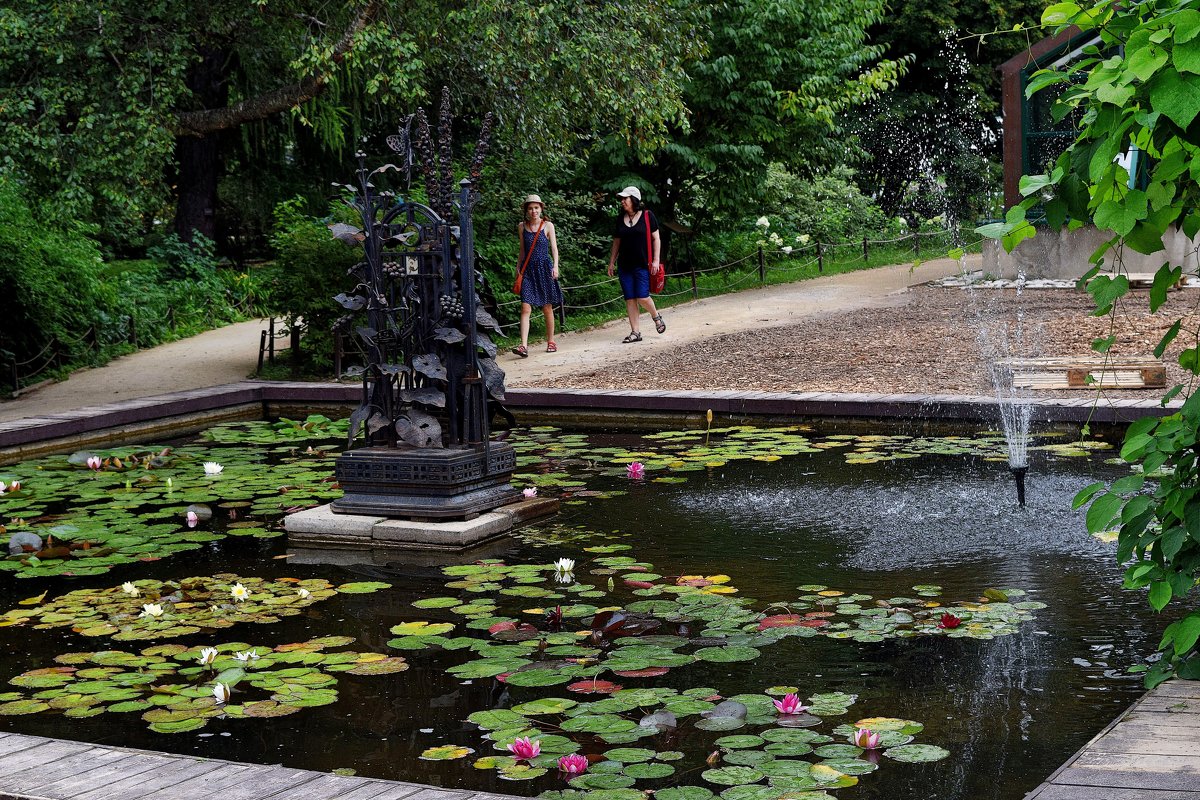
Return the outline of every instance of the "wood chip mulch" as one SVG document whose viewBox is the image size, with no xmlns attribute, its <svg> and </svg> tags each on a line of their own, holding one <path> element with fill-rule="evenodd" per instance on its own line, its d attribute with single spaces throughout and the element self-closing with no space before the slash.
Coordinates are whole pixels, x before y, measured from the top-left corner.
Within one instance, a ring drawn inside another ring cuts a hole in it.
<svg viewBox="0 0 1200 800">
<path fill-rule="evenodd" d="M 788 392 L 845 392 L 991 395 L 990 362 L 1001 357 L 1095 356 L 1090 343 L 1113 332 L 1117 337 L 1111 351 L 1114 356 L 1149 356 L 1176 317 L 1185 317 L 1182 331 L 1165 355 L 1168 387 L 1188 380 L 1176 360 L 1183 347 L 1196 347 L 1200 318 L 1200 290 L 1175 291 L 1157 314 L 1149 314 L 1147 291 L 1134 291 L 1118 305 L 1116 319 L 1092 316 L 1093 305 L 1089 294 L 1066 289 L 976 290 L 922 286 L 910 290 L 903 305 L 811 319 L 799 324 L 734 332 L 616 366 L 546 381 L 543 386 L 563 388 L 733 389 Z M 1109 396 L 1133 399 L 1161 397 L 1162 389 L 1109 390 Z M 1086 397 L 1090 389 L 1029 392 L 1032 396 Z"/>
</svg>

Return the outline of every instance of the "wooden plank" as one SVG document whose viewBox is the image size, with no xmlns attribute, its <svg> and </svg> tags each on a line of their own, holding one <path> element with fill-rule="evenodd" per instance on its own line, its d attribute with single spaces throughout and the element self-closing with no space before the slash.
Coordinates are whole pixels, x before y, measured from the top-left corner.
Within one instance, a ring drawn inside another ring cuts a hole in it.
<svg viewBox="0 0 1200 800">
<path fill-rule="evenodd" d="M 1061 785 L 1094 786 L 1117 788 L 1149 790 L 1166 790 L 1200 792 L 1200 776 L 1193 773 L 1178 774 L 1080 768 L 1071 767 L 1060 772 L 1056 778 L 1055 783 Z"/>
<path fill-rule="evenodd" d="M 220 800 L 256 800 L 267 797 L 277 796 L 291 798 L 291 788 L 312 780 L 315 774 L 311 771 L 280 767 L 253 766 L 248 771 L 238 774 L 235 780 L 220 789 Z M 171 787 L 168 795 L 164 795 L 164 800 L 178 800 L 178 798 L 193 796 L 192 780 Z M 207 774 L 194 779 L 197 783 L 211 784 L 211 780 Z M 204 791 L 214 791 L 206 785 Z"/>
<path fill-rule="evenodd" d="M 31 788 L 31 794 L 38 797 L 71 798 L 78 793 L 97 786 L 104 786 L 118 779 L 124 779 L 144 773 L 155 768 L 155 764 L 141 755 L 122 750 L 108 750 L 108 752 L 119 755 L 119 759 L 104 764 L 55 781 Z"/>
<path fill-rule="evenodd" d="M 163 772 L 180 774 L 186 769 L 198 767 L 208 767 L 181 779 L 169 774 L 165 778 L 167 782 L 145 793 L 140 785 L 134 786 L 130 800 L 135 796 L 141 800 L 185 800 L 189 798 L 201 798 L 215 795 L 220 798 L 224 797 L 227 790 L 245 780 L 259 768 L 255 765 L 237 764 L 226 762 L 195 762 L 179 758 L 179 766 Z M 118 800 L 126 795 L 110 795 L 113 800 Z M 155 771 L 153 778 L 159 777 L 159 771 Z"/>
<path fill-rule="evenodd" d="M 396 783 L 384 781 L 369 781 L 368 783 L 339 796 L 336 800 L 398 800 L 411 797 L 426 787 L 415 784 Z"/>
<path fill-rule="evenodd" d="M 222 762 L 191 760 L 184 758 L 176 758 L 144 756 L 148 768 L 137 772 L 111 782 L 85 789 L 70 798 L 70 800 L 130 800 L 150 796 L 162 789 L 172 787 L 182 782 L 203 774 L 228 771 L 228 765 Z M 172 794 L 168 791 L 167 795 L 183 800 L 182 796 Z"/>
<path fill-rule="evenodd" d="M 1151 796 L 1146 790 L 1115 787 L 1079 786 L 1047 784 L 1041 790 L 1027 796 L 1027 800 L 1200 800 L 1200 792 L 1165 790 L 1155 790 Z"/>
<path fill-rule="evenodd" d="M 1196 729 L 1200 727 L 1200 714 L 1175 713 L 1155 711 L 1144 711 L 1139 707 L 1126 715 L 1123 719 L 1123 723 L 1142 725 L 1149 727 L 1191 731 L 1192 736 L 1199 734 Z"/>
<path fill-rule="evenodd" d="M 1111 771 L 1125 771 L 1144 774 L 1153 773 L 1189 775 L 1195 780 L 1197 788 L 1200 788 L 1200 754 L 1185 756 L 1099 752 L 1093 747 L 1080 754 L 1072 766 L 1081 769 L 1091 769 Z"/>
<path fill-rule="evenodd" d="M 0 759 L 0 791 L 4 790 L 4 777 L 91 749 L 89 745 L 69 741 L 46 739 L 44 743 L 29 749 L 24 749 L 10 754 Z"/>
<path fill-rule="evenodd" d="M 1178 734 L 1168 735 L 1163 729 L 1142 727 L 1134 727 L 1127 730 L 1125 725 L 1120 726 L 1094 743 L 1090 749 L 1091 753 L 1113 753 L 1176 756 L 1186 756 L 1191 758 L 1194 769 L 1200 770 L 1200 749 L 1195 740 L 1196 731 L 1192 729 L 1181 738 Z"/>
<path fill-rule="evenodd" d="M 361 787 L 370 782 L 377 783 L 365 778 L 358 777 L 316 773 L 310 772 L 308 782 L 288 788 L 283 795 L 278 795 L 279 800 L 334 800 L 341 800 L 346 793 Z"/>
<path fill-rule="evenodd" d="M 6 775 L 0 783 L 6 793 L 21 795 L 28 793 L 35 787 L 73 776 L 89 769 L 91 765 L 102 765 L 107 761 L 112 760 L 112 755 L 121 755 L 105 748 L 96 748 L 92 747 L 69 756 L 40 763 L 22 771 Z"/>
<path fill-rule="evenodd" d="M 10 754 L 25 750 L 48 743 L 49 740 L 43 738 L 26 736 L 18 734 L 7 734 L 2 738 L 0 738 L 0 760 Z"/>
</svg>

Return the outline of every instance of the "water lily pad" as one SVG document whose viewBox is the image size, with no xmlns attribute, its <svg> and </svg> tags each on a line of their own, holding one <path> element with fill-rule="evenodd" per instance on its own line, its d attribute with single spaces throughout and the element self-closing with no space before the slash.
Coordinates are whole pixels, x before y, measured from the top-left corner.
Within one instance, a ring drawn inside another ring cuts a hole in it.
<svg viewBox="0 0 1200 800">
<path fill-rule="evenodd" d="M 937 746 L 929 745 L 909 744 L 886 749 L 883 754 L 894 760 L 906 763 L 922 763 L 936 761 L 946 758 L 950 755 L 949 751 Z"/>
<path fill-rule="evenodd" d="M 461 759 L 475 752 L 472 748 L 463 746 L 453 745 L 444 745 L 425 749 L 418 758 L 425 760 L 433 760 L 437 761 Z"/>
<path fill-rule="evenodd" d="M 605 757 L 610 760 L 625 763 L 634 763 L 645 762 L 653 759 L 655 755 L 655 751 L 643 748 L 615 748 L 605 752 Z"/>
<path fill-rule="evenodd" d="M 701 774 L 702 778 L 711 783 L 727 786 L 737 786 L 758 783 L 765 777 L 765 773 L 756 768 L 743 766 L 731 766 L 722 768 L 705 770 Z"/>
</svg>

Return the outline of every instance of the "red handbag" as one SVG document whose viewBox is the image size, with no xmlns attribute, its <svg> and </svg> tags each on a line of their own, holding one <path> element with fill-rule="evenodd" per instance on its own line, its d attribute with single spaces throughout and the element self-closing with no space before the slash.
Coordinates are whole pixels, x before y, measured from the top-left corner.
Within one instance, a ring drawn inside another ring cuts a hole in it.
<svg viewBox="0 0 1200 800">
<path fill-rule="evenodd" d="M 650 282 L 650 292 L 656 294 L 661 293 L 665 287 L 665 270 L 660 263 L 656 271 L 655 264 L 653 260 L 652 239 L 649 211 L 647 209 L 644 213 L 646 224 L 647 248 L 648 266 Z"/>
</svg>

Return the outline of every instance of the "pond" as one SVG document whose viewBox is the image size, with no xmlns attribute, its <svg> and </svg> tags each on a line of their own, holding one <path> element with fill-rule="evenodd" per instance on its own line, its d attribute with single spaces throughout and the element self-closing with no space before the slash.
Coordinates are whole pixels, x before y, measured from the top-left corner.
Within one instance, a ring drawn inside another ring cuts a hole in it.
<svg viewBox="0 0 1200 800">
<path fill-rule="evenodd" d="M 1028 508 L 1017 508 L 999 433 L 983 431 L 933 438 L 885 429 L 866 435 L 791 428 L 738 427 L 645 435 L 567 433 L 548 427 L 513 432 L 519 455 L 517 486 L 564 499 L 561 514 L 476 553 L 438 563 L 398 553 L 383 567 L 301 563 L 307 554 L 288 550 L 277 523 L 283 512 L 338 496 L 328 477 L 346 425 L 315 418 L 219 426 L 192 442 L 53 457 L 0 470 L 0 480 L 21 486 L 0 496 L 0 515 L 15 543 L 34 532 L 41 547 L 0 562 L 9 573 L 0 592 L 0 680 L 0 728 L 33 734 L 514 794 L 597 800 L 636 800 L 651 789 L 660 800 L 963 797 L 1022 798 L 1140 694 L 1140 680 L 1125 671 L 1154 649 L 1161 629 L 1138 594 L 1122 592 L 1111 545 L 1089 537 L 1069 498 L 1085 484 L 1128 474 L 1106 446 L 1043 433 L 1031 451 Z M 586 772 L 572 778 L 557 767 L 570 752 L 588 757 Z M 520 737 L 533 739 L 541 752 L 517 760 L 505 746 Z M 865 749 L 850 743 L 860 727 L 880 736 Z M 553 568 L 561 558 L 574 561 L 570 573 Z"/>
</svg>

